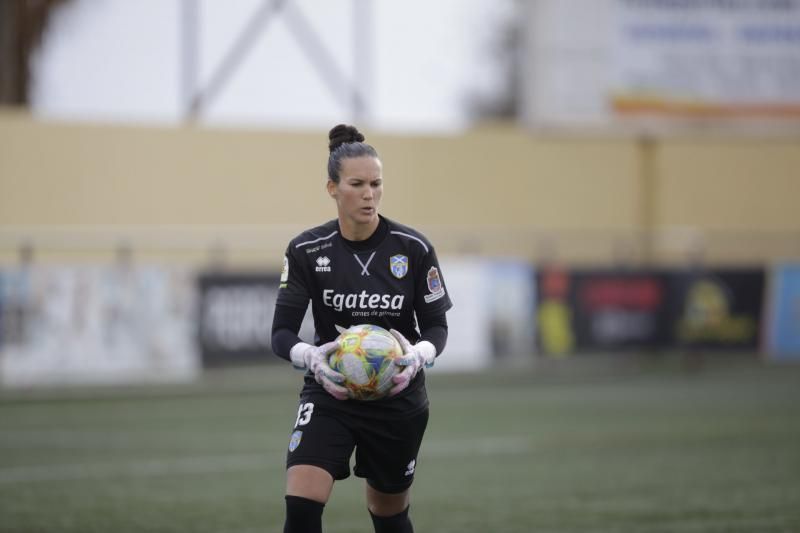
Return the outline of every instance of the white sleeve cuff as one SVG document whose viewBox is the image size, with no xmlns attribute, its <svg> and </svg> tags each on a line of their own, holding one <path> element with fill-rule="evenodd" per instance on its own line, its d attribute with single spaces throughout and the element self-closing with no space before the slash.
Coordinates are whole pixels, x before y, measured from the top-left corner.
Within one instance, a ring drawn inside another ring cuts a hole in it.
<svg viewBox="0 0 800 533">
<path fill-rule="evenodd" d="M 305 360 L 305 354 L 308 348 L 313 348 L 313 346 L 307 343 L 303 342 L 299 342 L 290 349 L 290 359 L 292 364 L 295 369 L 302 370 L 307 368 Z"/>
<path fill-rule="evenodd" d="M 425 361 L 428 366 L 432 365 L 435 358 L 437 354 L 435 346 L 429 341 L 425 341 L 423 340 L 414 345 L 415 350 L 422 355 Z"/>
</svg>

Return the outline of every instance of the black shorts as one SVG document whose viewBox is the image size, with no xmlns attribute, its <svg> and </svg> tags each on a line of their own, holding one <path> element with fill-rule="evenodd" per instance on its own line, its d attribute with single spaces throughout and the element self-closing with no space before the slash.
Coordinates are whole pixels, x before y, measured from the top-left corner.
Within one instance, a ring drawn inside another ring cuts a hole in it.
<svg viewBox="0 0 800 533">
<path fill-rule="evenodd" d="M 371 487 L 383 493 L 400 493 L 410 487 L 414 478 L 417 456 L 428 421 L 428 408 L 408 419 L 380 419 L 360 417 L 344 412 L 324 408 L 308 401 L 301 400 L 290 441 L 287 456 L 287 468 L 294 465 L 314 465 L 327 470 L 335 480 L 346 479 L 350 474 L 350 459 L 355 448 L 355 464 L 353 472 L 356 476 L 365 478 Z"/>
</svg>

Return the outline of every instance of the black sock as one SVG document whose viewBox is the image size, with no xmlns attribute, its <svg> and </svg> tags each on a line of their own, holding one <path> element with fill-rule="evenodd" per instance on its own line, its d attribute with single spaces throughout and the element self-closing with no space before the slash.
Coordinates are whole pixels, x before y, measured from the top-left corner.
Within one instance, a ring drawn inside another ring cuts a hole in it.
<svg viewBox="0 0 800 533">
<path fill-rule="evenodd" d="M 370 512 L 374 527 L 375 533 L 413 533 L 413 526 L 408 515 L 409 507 L 406 507 L 406 509 L 395 515 L 386 517 L 377 516 Z"/>
<path fill-rule="evenodd" d="M 319 502 L 301 497 L 287 495 L 285 498 L 286 502 L 286 518 L 283 533 L 322 533 L 322 516 L 324 504 Z"/>
</svg>

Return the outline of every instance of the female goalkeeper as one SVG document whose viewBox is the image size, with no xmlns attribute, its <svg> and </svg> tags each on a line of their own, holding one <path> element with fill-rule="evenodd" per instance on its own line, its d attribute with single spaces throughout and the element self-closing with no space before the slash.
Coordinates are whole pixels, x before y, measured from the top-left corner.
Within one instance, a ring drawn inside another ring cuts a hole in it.
<svg viewBox="0 0 800 533">
<path fill-rule="evenodd" d="M 330 496 L 334 482 L 350 476 L 350 457 L 355 450 L 354 475 L 366 479 L 366 500 L 376 533 L 414 531 L 409 517 L 410 490 L 417 465 L 417 455 L 428 420 L 428 404 L 423 367 L 430 366 L 445 347 L 447 336 L 446 311 L 452 306 L 432 244 L 419 232 L 378 214 L 383 189 L 382 164 L 375 149 L 364 141 L 364 136 L 353 126 L 339 125 L 330 130 L 327 191 L 337 205 L 337 218 L 299 234 L 287 247 L 272 328 L 272 342 L 275 353 L 306 373 L 287 454 L 286 513 L 284 533 L 321 533 L 323 508 Z M 387 398 L 373 401 L 350 400 L 341 375 L 331 369 L 326 359 L 336 348 L 337 328 L 369 323 L 391 330 L 402 346 L 404 355 L 395 363 L 402 367 Z M 298 333 L 310 299 L 316 333 L 313 344 L 299 339 Z"/>
</svg>

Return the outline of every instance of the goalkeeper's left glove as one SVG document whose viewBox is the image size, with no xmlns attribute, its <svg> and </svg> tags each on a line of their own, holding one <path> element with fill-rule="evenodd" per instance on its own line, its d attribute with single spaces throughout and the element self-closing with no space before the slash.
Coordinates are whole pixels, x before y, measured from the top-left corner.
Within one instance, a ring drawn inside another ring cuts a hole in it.
<svg viewBox="0 0 800 533">
<path fill-rule="evenodd" d="M 402 371 L 393 377 L 394 387 L 390 390 L 389 395 L 393 396 L 407 388 L 411 381 L 419 372 L 424 367 L 429 368 L 433 366 L 436 355 L 436 348 L 430 341 L 421 341 L 413 345 L 397 330 L 391 328 L 390 332 L 398 341 L 402 349 L 403 353 L 402 357 L 395 359 L 394 363 L 399 366 L 404 367 Z"/>
</svg>

